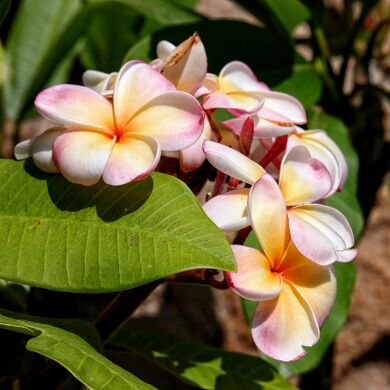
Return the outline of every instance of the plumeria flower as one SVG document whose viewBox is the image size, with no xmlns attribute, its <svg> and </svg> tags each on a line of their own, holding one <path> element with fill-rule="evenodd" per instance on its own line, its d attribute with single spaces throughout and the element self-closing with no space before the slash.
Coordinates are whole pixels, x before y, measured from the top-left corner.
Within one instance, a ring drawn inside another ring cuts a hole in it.
<svg viewBox="0 0 390 390">
<path fill-rule="evenodd" d="M 306 353 L 303 347 L 314 345 L 319 340 L 320 329 L 331 309 L 336 295 L 336 279 L 331 267 L 317 265 L 305 257 L 298 251 L 290 237 L 284 200 L 277 184 L 270 175 L 264 174 L 250 189 L 248 206 L 250 222 L 264 252 L 240 245 L 232 245 L 238 267 L 237 272 L 225 273 L 225 277 L 230 287 L 238 294 L 244 298 L 258 302 L 252 322 L 252 336 L 256 345 L 264 354 L 281 361 L 290 361 L 298 359 Z"/>
<path fill-rule="evenodd" d="M 258 80 L 250 68 L 245 64 L 239 61 L 233 61 L 224 66 L 218 76 L 209 73 L 202 89 L 203 99 L 203 106 L 205 110 L 221 108 L 225 109 L 237 116 L 257 113 L 261 108 L 261 114 L 263 118 L 271 121 L 285 123 L 297 123 L 301 124 L 306 123 L 306 114 L 300 102 L 287 94 L 270 91 L 266 85 Z M 239 123 L 236 127 L 241 129 L 243 123 Z"/>
<path fill-rule="evenodd" d="M 195 96 L 197 91 L 201 86 L 205 79 L 207 71 L 207 58 L 204 46 L 198 34 L 194 33 L 192 36 L 177 46 L 167 41 L 160 41 L 157 46 L 157 54 L 158 58 L 152 62 L 152 66 L 159 70 L 164 76 L 174 84 L 177 89 L 191 94 Z M 187 172 L 193 171 L 202 165 L 206 158 L 202 148 L 203 140 L 210 140 L 217 141 L 221 136 L 213 130 L 206 115 L 202 133 L 198 140 L 191 146 L 180 151 L 178 156 L 180 160 L 180 167 L 182 171 Z"/>
<path fill-rule="evenodd" d="M 296 126 L 294 131 L 289 135 L 286 150 L 287 152 L 297 145 L 301 145 L 305 146 L 313 157 L 321 161 L 325 166 L 333 178 L 331 193 L 342 189 L 348 174 L 348 169 L 345 157 L 335 142 L 328 136 L 324 130 L 304 130 Z"/>
<path fill-rule="evenodd" d="M 350 225 L 344 216 L 337 210 L 328 206 L 313 203 L 332 194 L 332 179 L 324 165 L 318 160 L 312 157 L 307 149 L 300 145 L 293 148 L 284 156 L 281 166 L 279 180 L 279 190 L 284 200 L 283 205 L 287 212 L 292 241 L 303 255 L 315 262 L 322 265 L 326 265 L 336 261 L 344 262 L 353 260 L 357 254 L 356 249 L 351 249 L 354 244 L 354 238 Z M 207 215 L 223 230 L 227 232 L 241 229 L 250 225 L 250 220 L 247 207 L 249 188 L 242 188 L 217 196 L 206 202 L 203 207 Z M 260 165 L 238 152 L 223 145 L 207 140 L 204 144 L 204 150 L 209 161 L 214 167 L 228 175 L 246 183 L 252 185 L 264 175 L 265 171 Z"/>
<path fill-rule="evenodd" d="M 161 150 L 173 151 L 185 148 L 197 141 L 203 128 L 204 118 L 203 110 L 195 98 L 189 94 L 176 90 L 173 84 L 147 64 L 137 61 L 131 61 L 122 67 L 116 80 L 112 104 L 100 94 L 86 87 L 71 85 L 60 85 L 49 88 L 40 93 L 35 100 L 36 108 L 43 116 L 69 128 L 55 138 L 52 148 L 52 157 L 48 149 L 47 157 L 52 159 L 57 169 L 71 182 L 88 186 L 96 184 L 101 177 L 109 185 L 119 185 L 148 176 L 156 167 L 159 161 Z"/>
</svg>

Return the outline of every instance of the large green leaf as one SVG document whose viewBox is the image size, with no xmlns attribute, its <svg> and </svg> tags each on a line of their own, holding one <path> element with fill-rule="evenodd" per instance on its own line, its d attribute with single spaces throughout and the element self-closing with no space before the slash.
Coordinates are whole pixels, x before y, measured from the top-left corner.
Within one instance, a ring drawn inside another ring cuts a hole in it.
<svg viewBox="0 0 390 390">
<path fill-rule="evenodd" d="M 166 333 L 131 327 L 122 328 L 112 339 L 108 345 L 124 350 L 128 350 L 145 358 L 157 364 L 180 379 L 192 385 L 205 389 L 261 389 L 265 390 L 286 389 L 295 389 L 268 364 L 260 359 L 251 356 L 225 351 L 200 344 L 196 342 Z"/>
<path fill-rule="evenodd" d="M 49 1 L 41 0 L 24 0 L 20 5 L 6 44 L 8 58 L 9 76 L 5 81 L 3 94 L 5 115 L 9 118 L 17 120 L 26 105 L 46 82 L 67 51 L 57 42 L 81 7 L 81 0 L 53 0 Z"/>
<path fill-rule="evenodd" d="M 0 0 L 0 25 L 1 25 L 4 19 L 8 12 L 10 5 L 10 0 Z"/>
<path fill-rule="evenodd" d="M 337 293 L 335 303 L 326 321 L 321 330 L 321 334 L 320 339 L 315 346 L 307 349 L 307 354 L 302 358 L 294 362 L 286 363 L 280 363 L 271 359 L 266 358 L 271 364 L 278 368 L 281 373 L 287 376 L 296 373 L 302 373 L 313 369 L 320 364 L 322 358 L 347 319 L 349 304 L 355 277 L 355 268 L 353 263 L 336 263 L 335 266 L 337 281 Z M 337 144 L 345 155 L 348 164 L 349 174 L 342 192 L 334 195 L 330 198 L 325 200 L 327 204 L 338 209 L 344 213 L 350 223 L 356 238 L 361 234 L 363 226 L 363 216 L 358 202 L 356 197 L 358 162 L 358 157 L 350 141 L 347 129 L 341 120 L 335 117 L 318 110 L 311 110 L 308 116 L 308 129 L 322 129 L 326 130 L 328 134 Z M 250 323 L 257 302 L 242 300 L 244 311 Z M 260 246 L 252 232 L 246 241 L 246 245 L 256 247 Z"/>
<path fill-rule="evenodd" d="M 67 182 L 62 176 L 45 174 L 39 171 L 30 160 L 24 163 L 0 159 L 0 278 L 55 290 L 86 292 L 118 291 L 144 284 L 171 274 L 194 268 L 218 268 L 231 270 L 235 268 L 235 261 L 228 242 L 221 231 L 208 219 L 191 191 L 179 180 L 171 176 L 157 173 L 142 181 L 117 187 L 110 186 L 100 183 L 93 187 L 84 187 Z"/>
<path fill-rule="evenodd" d="M 89 23 L 84 46 L 81 53 L 81 57 L 84 67 L 88 69 L 96 69 L 107 72 L 117 71 L 120 68 L 123 57 L 127 51 L 136 41 L 138 34 L 139 25 L 143 22 L 143 17 L 131 8 L 120 2 L 102 2 L 96 9 Z M 115 20 L 115 23 L 107 22 Z"/>
<path fill-rule="evenodd" d="M 91 389 L 135 389 L 153 389 L 154 387 L 142 381 L 131 373 L 116 365 L 95 350 L 90 343 L 92 337 L 98 337 L 93 327 L 87 322 L 79 320 L 47 320 L 35 317 L 15 313 L 0 309 L 0 328 L 22 333 L 32 337 L 27 343 L 26 348 L 30 351 L 38 353 L 59 363 L 72 373 L 76 378 Z"/>
<path fill-rule="evenodd" d="M 110 2 L 114 1 L 122 3 L 143 15 L 152 19 L 156 22 L 163 26 L 166 25 L 175 25 L 195 22 L 201 19 L 198 15 L 189 9 L 189 7 L 182 4 L 178 1 L 162 0 L 110 0 Z M 106 2 L 109 0 L 88 0 L 92 3 Z"/>
</svg>

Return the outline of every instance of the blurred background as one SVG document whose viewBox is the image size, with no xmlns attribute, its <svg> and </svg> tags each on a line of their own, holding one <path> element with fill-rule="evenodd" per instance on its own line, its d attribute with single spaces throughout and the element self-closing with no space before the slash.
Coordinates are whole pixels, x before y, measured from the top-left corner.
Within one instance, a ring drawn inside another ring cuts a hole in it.
<svg viewBox="0 0 390 390">
<path fill-rule="evenodd" d="M 218 73 L 222 66 L 233 59 L 248 63 L 260 79 L 276 90 L 291 94 L 301 100 L 308 112 L 310 128 L 325 128 L 342 148 L 349 162 L 351 180 L 343 195 L 335 199 L 333 205 L 340 206 L 347 215 L 358 238 L 359 255 L 355 262 L 356 276 L 353 266 L 340 270 L 341 291 L 333 317 L 318 348 L 303 362 L 278 368 L 302 389 L 326 389 L 343 390 L 390 389 L 390 308 L 388 294 L 390 283 L 390 208 L 389 204 L 390 132 L 389 98 L 390 80 L 390 0 L 350 0 L 123 0 L 38 0 L 0 1 L 1 14 L 8 10 L 0 28 L 0 82 L 1 94 L 0 117 L 0 153 L 2 158 L 12 158 L 14 143 L 38 134 L 50 126 L 45 120 L 38 117 L 32 103 L 37 93 L 46 86 L 66 82 L 81 84 L 82 73 L 88 68 L 109 72 L 117 71 L 124 62 L 133 59 L 149 61 L 156 56 L 155 47 L 160 40 L 165 39 L 177 44 L 197 31 L 205 45 L 211 72 Z M 207 344 L 256 355 L 240 299 L 229 291 L 215 291 L 199 286 L 164 285 L 158 289 L 136 313 L 136 321 L 190 336 Z M 16 294 L 10 299 L 0 293 L 0 302 L 4 307 L 27 310 L 30 314 L 94 319 L 113 296 L 107 293 L 99 296 L 57 293 L 34 288 L 27 293 L 14 286 Z M 26 389 L 35 369 L 39 371 L 40 361 L 19 360 L 16 356 L 25 343 L 23 336 L 0 333 L 1 357 L 0 388 L 8 388 L 16 376 L 22 373 L 19 382 Z M 162 373 L 156 372 L 159 388 L 190 388 Z M 146 363 L 127 357 L 122 360 L 136 372 L 151 369 Z M 345 321 L 345 325 L 332 343 L 336 334 Z"/>
</svg>

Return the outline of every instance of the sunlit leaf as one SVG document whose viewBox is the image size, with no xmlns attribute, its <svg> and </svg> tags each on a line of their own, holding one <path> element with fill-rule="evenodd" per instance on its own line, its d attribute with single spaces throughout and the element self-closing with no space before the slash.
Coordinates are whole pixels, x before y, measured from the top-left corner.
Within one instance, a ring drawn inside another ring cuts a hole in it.
<svg viewBox="0 0 390 390">
<path fill-rule="evenodd" d="M 27 343 L 26 348 L 30 351 L 38 353 L 59 363 L 72 373 L 77 379 L 89 388 L 98 390 L 105 388 L 122 390 L 123 389 L 153 389 L 154 387 L 144 382 L 129 372 L 116 365 L 99 353 L 90 345 L 91 336 L 95 338 L 91 340 L 96 342 L 97 335 L 95 330 L 89 323 L 79 320 L 49 320 L 15 313 L 0 309 L 0 328 L 25 334 L 32 337 Z"/>
<path fill-rule="evenodd" d="M 57 290 L 87 292 L 119 291 L 150 282 L 181 271 L 197 268 L 218 268 L 230 270 L 235 269 L 235 261 L 228 242 L 221 231 L 208 219 L 191 191 L 179 180 L 171 176 L 157 173 L 142 181 L 117 187 L 110 186 L 100 183 L 93 187 L 84 187 L 67 182 L 62 176 L 45 174 L 37 170 L 32 162 L 24 163 L 0 159 L 0 278 L 26 284 Z"/>
</svg>

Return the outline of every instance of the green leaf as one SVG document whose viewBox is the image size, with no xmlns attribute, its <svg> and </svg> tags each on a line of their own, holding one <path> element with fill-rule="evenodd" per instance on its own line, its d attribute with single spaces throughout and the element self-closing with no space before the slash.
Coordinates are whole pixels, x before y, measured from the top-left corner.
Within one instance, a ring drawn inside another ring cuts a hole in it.
<svg viewBox="0 0 390 390">
<path fill-rule="evenodd" d="M 289 36 L 290 36 L 294 28 L 300 23 L 309 19 L 310 13 L 308 9 L 301 1 L 297 0 L 258 0 L 258 2 L 265 12 L 276 28 L 280 26 L 282 28 L 286 31 Z"/>
<path fill-rule="evenodd" d="M 138 36 L 138 31 L 139 26 L 143 21 L 143 17 L 131 8 L 119 2 L 104 2 L 98 5 L 89 23 L 84 46 L 80 56 L 85 69 L 95 69 L 110 73 L 119 69 L 123 58 L 129 47 L 136 43 Z M 115 23 L 111 23 L 107 21 L 115 21 Z"/>
<path fill-rule="evenodd" d="M 273 86 L 274 90 L 286 93 L 291 95 L 298 99 L 302 103 L 305 108 L 309 108 L 320 99 L 322 91 L 322 82 L 316 70 L 312 64 L 307 62 L 300 56 L 296 53 L 295 58 L 295 62 L 293 66 L 292 74 L 287 78 L 281 82 Z"/>
<path fill-rule="evenodd" d="M 155 363 L 185 382 L 203 389 L 261 389 L 265 390 L 286 389 L 295 389 L 268 364 L 260 359 L 247 355 L 225 351 L 200 344 L 196 342 L 166 333 L 136 328 L 130 326 L 122 329 L 109 341 L 110 345 L 123 350 L 127 350 L 137 354 Z"/>
<path fill-rule="evenodd" d="M 269 27 L 271 27 L 283 37 L 290 37 L 295 27 L 300 23 L 309 19 L 310 13 L 307 7 L 299 0 L 238 0 L 238 3 L 247 8 L 257 16 Z"/>
<path fill-rule="evenodd" d="M 124 290 L 189 269 L 202 268 L 235 269 L 235 261 L 229 244 L 222 232 L 208 219 L 197 200 L 185 184 L 172 176 L 156 173 L 144 180 L 126 185 L 114 187 L 100 183 L 93 187 L 85 187 L 69 183 L 61 175 L 50 175 L 40 172 L 29 159 L 25 164 L 8 160 L 0 160 L 0 278 L 50 289 L 74 292 L 96 292 Z"/>
<path fill-rule="evenodd" d="M 4 296 L 7 301 L 12 307 L 13 309 L 18 310 L 26 311 L 26 302 L 28 294 L 31 288 L 28 286 L 17 284 L 0 279 L 0 294 Z"/>
<path fill-rule="evenodd" d="M 147 62 L 149 62 L 152 60 L 152 56 L 150 53 L 151 46 L 152 44 L 151 40 L 151 36 L 146 36 L 133 45 L 128 51 L 124 57 L 123 61 L 122 59 L 122 64 L 132 60 L 139 60 Z"/>
<path fill-rule="evenodd" d="M 162 0 L 113 0 L 122 3 L 143 15 L 154 20 L 163 26 L 166 25 L 175 25 L 179 24 L 194 23 L 202 18 L 188 8 L 188 7 L 181 5 L 178 1 Z M 96 3 L 107 2 L 107 0 L 90 0 L 91 3 Z"/>
<path fill-rule="evenodd" d="M 0 25 L 1 25 L 5 18 L 9 10 L 10 4 L 10 0 L 0 0 Z"/>
<path fill-rule="evenodd" d="M 5 113 L 8 119 L 18 120 L 25 107 L 33 98 L 39 89 L 43 87 L 67 51 L 58 41 L 81 6 L 81 0 L 53 0 L 49 1 L 41 0 L 24 0 L 20 5 L 11 29 L 6 46 L 10 76 L 5 81 L 3 95 Z"/>
<path fill-rule="evenodd" d="M 59 363 L 72 373 L 78 380 L 91 389 L 143 389 L 153 389 L 154 387 L 142 381 L 137 377 L 116 365 L 95 350 L 85 339 L 85 335 L 97 334 L 95 329 L 87 322 L 79 320 L 46 320 L 41 318 L 14 313 L 0 309 L 0 328 L 22 333 L 32 337 L 27 343 L 26 348 L 30 351 L 38 353 Z M 83 334 L 82 338 L 77 334 Z"/>
<path fill-rule="evenodd" d="M 322 358 L 347 319 L 349 304 L 355 277 L 355 268 L 353 263 L 335 263 L 337 283 L 337 293 L 335 303 L 325 323 L 321 329 L 320 339 L 316 345 L 310 348 L 306 348 L 307 354 L 302 358 L 294 362 L 286 363 L 280 363 L 272 359 L 266 358 L 271 364 L 278 368 L 279 372 L 286 376 L 303 373 L 312 370 L 320 364 Z M 308 116 L 308 129 L 325 129 L 328 134 L 339 146 L 346 158 L 349 170 L 348 178 L 341 193 L 337 193 L 330 198 L 325 200 L 327 204 L 340 210 L 347 218 L 357 239 L 363 230 L 363 216 L 356 196 L 358 165 L 358 157 L 349 139 L 348 130 L 340 119 L 318 110 L 311 110 Z M 248 321 L 250 323 L 257 302 L 242 300 L 243 308 Z M 252 231 L 245 244 L 254 247 L 260 247 Z"/>
</svg>

